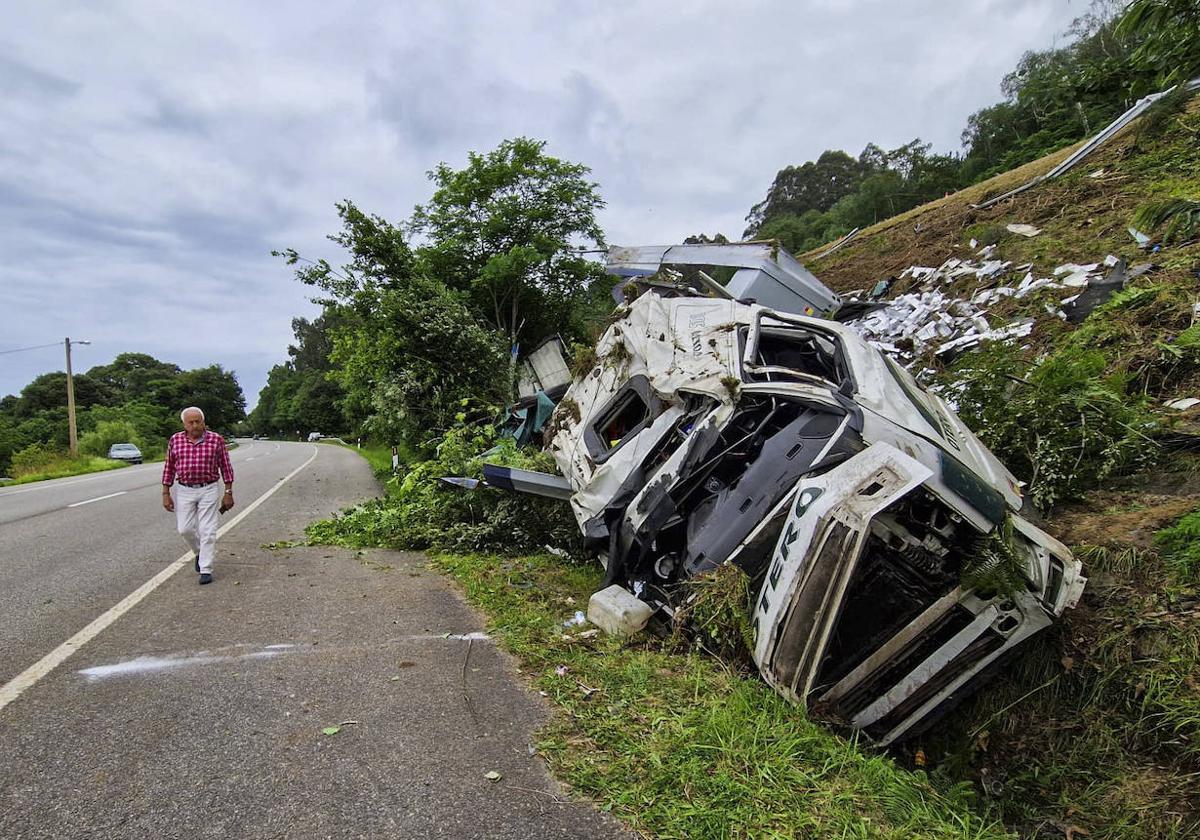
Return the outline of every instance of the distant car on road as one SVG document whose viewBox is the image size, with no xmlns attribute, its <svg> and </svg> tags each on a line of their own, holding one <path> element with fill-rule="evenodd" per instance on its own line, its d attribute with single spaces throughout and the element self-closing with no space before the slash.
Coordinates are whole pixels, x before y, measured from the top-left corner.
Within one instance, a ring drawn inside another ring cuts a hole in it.
<svg viewBox="0 0 1200 840">
<path fill-rule="evenodd" d="M 308 438 L 308 442 L 316 442 L 322 439 L 323 435 L 321 433 L 314 431 L 309 434 Z"/>
<path fill-rule="evenodd" d="M 138 447 L 130 443 L 118 443 L 112 445 L 109 450 L 107 456 L 109 459 L 125 461 L 135 464 L 140 464 L 144 461 L 142 453 Z"/>
</svg>

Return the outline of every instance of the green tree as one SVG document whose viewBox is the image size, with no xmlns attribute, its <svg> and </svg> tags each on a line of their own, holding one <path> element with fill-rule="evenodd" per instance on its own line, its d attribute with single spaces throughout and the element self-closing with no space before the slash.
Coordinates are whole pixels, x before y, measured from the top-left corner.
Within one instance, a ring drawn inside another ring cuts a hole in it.
<svg viewBox="0 0 1200 840">
<path fill-rule="evenodd" d="M 780 215 L 767 220 L 758 231 L 756 235 L 764 239 L 773 239 L 778 241 L 785 249 L 794 254 L 802 253 L 817 247 L 835 238 L 840 232 L 838 220 L 829 213 L 811 209 L 799 215 Z"/>
<path fill-rule="evenodd" d="M 225 431 L 245 417 L 245 397 L 234 373 L 223 369 L 220 365 L 216 364 L 184 372 L 178 379 L 180 390 L 179 408 L 194 405 L 200 407 L 205 412 L 206 426 L 217 431 Z"/>
<path fill-rule="evenodd" d="M 94 429 L 82 435 L 79 440 L 79 449 L 83 454 L 98 456 L 106 456 L 112 444 L 121 443 L 133 443 L 141 449 L 144 457 L 152 454 L 149 450 L 149 445 L 146 441 L 139 439 L 137 431 L 131 423 L 121 420 L 106 420 L 98 423 Z"/>
<path fill-rule="evenodd" d="M 296 278 L 321 290 L 326 311 L 332 370 L 326 374 L 345 394 L 337 403 L 349 425 L 362 424 L 369 433 L 422 446 L 449 427 L 467 404 L 496 405 L 508 399 L 512 379 L 507 348 L 510 343 L 537 340 L 556 331 L 569 339 L 583 336 L 599 296 L 607 295 L 607 284 L 591 283 L 603 275 L 599 265 L 583 258 L 576 246 L 604 244 L 594 213 L 603 205 L 594 185 L 585 179 L 588 168 L 544 155 L 544 143 L 522 138 L 506 141 L 487 155 L 471 154 L 468 167 L 458 172 L 443 164 L 428 174 L 438 189 L 404 227 L 362 212 L 349 200 L 336 205 L 343 229 L 329 239 L 345 248 L 351 258 L 338 268 L 324 260 L 309 261 L 294 249 L 273 252 L 297 267 Z M 287 367 L 272 370 L 255 422 L 301 424 L 302 413 L 336 396 L 328 384 L 306 374 L 296 354 Z M 405 238 L 406 228 L 424 237 L 415 253 Z M 328 415 L 308 416 L 309 425 L 327 421 Z"/>
<path fill-rule="evenodd" d="M 1187 81 L 1200 76 L 1200 5 L 1194 0 L 1132 0 L 1116 25 L 1116 34 L 1137 39 L 1139 43 L 1129 58 L 1136 68 L 1153 74 L 1155 86 L 1161 88 Z"/>
<path fill-rule="evenodd" d="M 13 454 L 23 448 L 14 422 L 0 413 L 0 476 L 7 476 L 11 467 L 11 459 Z"/>
<path fill-rule="evenodd" d="M 507 358 L 502 337 L 478 321 L 461 292 L 455 292 L 438 281 L 417 275 L 395 288 L 365 290 L 356 297 L 356 304 L 368 309 L 370 314 L 354 325 L 336 330 L 332 358 L 337 366 L 335 376 L 346 393 L 345 406 L 352 417 L 362 418 L 369 432 L 384 438 L 400 437 L 415 447 L 425 446 L 449 428 L 462 411 L 464 401 L 479 400 L 492 405 L 503 403 L 508 393 Z"/>
<path fill-rule="evenodd" d="M 392 287 L 403 283 L 413 272 L 414 255 L 405 238 L 404 231 L 377 215 L 364 213 L 348 199 L 335 205 L 342 224 L 341 232 L 328 236 L 329 240 L 343 247 L 350 254 L 350 261 L 336 270 L 325 258 L 313 261 L 302 256 L 294 248 L 272 251 L 273 256 L 283 257 L 289 265 L 298 265 L 295 277 L 303 283 L 320 288 L 328 297 L 316 299 L 318 303 L 333 304 L 342 303 L 351 304 L 352 314 L 365 314 L 352 306 L 359 292 Z"/>
<path fill-rule="evenodd" d="M 559 325 L 569 320 L 571 307 L 583 297 L 589 284 L 603 276 L 599 265 L 578 254 L 579 246 L 601 247 L 605 242 L 595 214 L 604 206 L 596 184 L 587 180 L 588 167 L 563 161 L 544 153 L 545 142 L 519 138 L 505 141 L 488 154 L 470 153 L 467 167 L 458 171 L 443 163 L 428 174 L 437 189 L 428 203 L 415 209 L 410 226 L 429 240 L 418 252 L 424 271 L 454 289 L 462 290 L 481 317 L 513 342 L 536 341 L 559 330 Z"/>
<path fill-rule="evenodd" d="M 67 408 L 66 372 L 58 371 L 40 375 L 23 388 L 13 410 L 14 416 L 21 418 L 31 417 L 41 411 L 56 408 Z M 73 383 L 76 406 L 80 409 L 95 405 L 112 404 L 116 398 L 116 394 L 106 384 L 82 373 L 73 375 Z"/>
<path fill-rule="evenodd" d="M 173 406 L 154 404 L 142 401 L 131 401 L 118 406 L 96 406 L 78 414 L 78 429 L 81 435 L 87 434 L 105 423 L 127 423 L 134 431 L 132 437 L 126 440 L 136 443 L 147 455 L 163 450 L 168 437 L 180 428 L 178 413 Z"/>
<path fill-rule="evenodd" d="M 250 428 L 261 433 L 280 432 L 289 434 L 301 430 L 332 432 L 349 432 L 352 425 L 340 407 L 346 396 L 342 387 L 330 378 L 333 368 L 330 359 L 333 347 L 332 330 L 348 320 L 332 303 L 313 322 L 303 318 L 293 318 L 292 327 L 296 342 L 288 347 L 289 360 L 283 364 L 274 366 L 268 374 L 268 382 L 260 392 L 258 402 L 250 417 Z"/>
<path fill-rule="evenodd" d="M 139 353 L 121 353 L 110 364 L 92 367 L 87 373 L 89 377 L 101 383 L 119 396 L 121 402 L 140 401 L 171 406 L 178 401 L 178 390 L 176 381 L 183 371 L 177 365 L 160 361 L 147 354 Z"/>
<path fill-rule="evenodd" d="M 857 160 L 841 150 L 826 150 L 814 161 L 807 162 L 800 166 L 788 166 L 778 172 L 764 200 L 752 207 L 746 218 L 748 226 L 744 234 L 745 238 L 765 237 L 761 229 L 773 219 L 785 216 L 800 216 L 810 210 L 826 212 L 840 199 L 856 191 L 864 176 L 869 171 L 867 162 L 861 158 Z"/>
</svg>

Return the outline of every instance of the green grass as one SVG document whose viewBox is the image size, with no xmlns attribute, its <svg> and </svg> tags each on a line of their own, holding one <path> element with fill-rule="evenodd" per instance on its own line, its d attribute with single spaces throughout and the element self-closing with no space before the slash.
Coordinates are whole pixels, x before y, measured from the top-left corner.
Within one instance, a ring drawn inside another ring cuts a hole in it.
<svg viewBox="0 0 1200 840">
<path fill-rule="evenodd" d="M 602 635 L 584 639 L 561 623 L 582 608 L 600 581 L 599 567 L 569 565 L 556 558 L 437 555 L 433 564 L 462 584 L 469 600 L 487 612 L 490 634 L 521 661 L 521 668 L 559 710 L 541 734 L 538 746 L 558 778 L 638 830 L 661 838 L 781 838 L 804 837 L 898 838 L 961 838 L 1006 836 L 999 825 L 974 810 L 970 785 L 935 785 L 923 772 L 903 770 L 890 757 L 864 749 L 812 722 L 754 676 L 741 674 L 711 656 L 672 652 L 672 644 L 642 639 L 628 642 Z"/>
<path fill-rule="evenodd" d="M 1165 561 L 1181 579 L 1191 582 L 1200 582 L 1200 509 L 1183 517 L 1172 526 L 1156 533 L 1156 542 L 1162 547 Z"/>
<path fill-rule="evenodd" d="M 94 456 L 81 456 L 74 458 L 62 455 L 35 472 L 18 475 L 13 481 L 4 483 L 8 486 L 105 471 L 125 467 L 127 463 Z"/>
</svg>

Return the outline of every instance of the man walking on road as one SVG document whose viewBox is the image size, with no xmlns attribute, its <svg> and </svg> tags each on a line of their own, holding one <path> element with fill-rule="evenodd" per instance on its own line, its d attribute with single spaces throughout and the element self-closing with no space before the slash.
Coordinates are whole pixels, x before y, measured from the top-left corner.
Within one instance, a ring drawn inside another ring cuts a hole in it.
<svg viewBox="0 0 1200 840">
<path fill-rule="evenodd" d="M 212 570 L 219 514 L 233 507 L 234 501 L 232 490 L 234 475 L 224 440 L 221 435 L 206 430 L 203 411 L 196 407 L 189 407 L 180 412 L 184 430 L 173 435 L 169 441 L 162 479 L 164 509 L 177 513 L 177 530 L 196 554 L 195 569 L 199 574 L 199 584 L 209 584 L 212 580 Z M 224 496 L 220 496 L 218 478 L 224 479 Z M 176 480 L 179 484 L 173 500 L 170 487 Z"/>
</svg>

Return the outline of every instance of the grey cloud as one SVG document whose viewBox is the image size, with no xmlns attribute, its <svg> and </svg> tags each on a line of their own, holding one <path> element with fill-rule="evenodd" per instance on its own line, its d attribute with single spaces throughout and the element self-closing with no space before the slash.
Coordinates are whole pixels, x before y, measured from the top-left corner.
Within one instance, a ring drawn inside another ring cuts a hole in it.
<svg viewBox="0 0 1200 840">
<path fill-rule="evenodd" d="M 82 88 L 81 83 L 40 70 L 8 56 L 0 55 L 0 89 L 4 89 L 8 95 L 34 98 L 51 97 L 60 98 L 72 96 Z"/>
<path fill-rule="evenodd" d="M 166 131 L 205 136 L 210 136 L 211 118 L 192 108 L 166 97 L 156 96 L 152 113 L 146 124 Z"/>
</svg>

